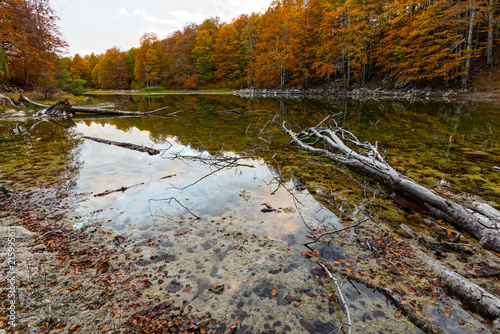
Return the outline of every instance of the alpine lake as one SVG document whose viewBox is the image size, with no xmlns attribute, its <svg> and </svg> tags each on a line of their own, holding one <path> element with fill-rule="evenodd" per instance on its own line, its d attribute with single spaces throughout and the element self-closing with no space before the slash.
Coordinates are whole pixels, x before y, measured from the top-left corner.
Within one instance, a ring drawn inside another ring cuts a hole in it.
<svg viewBox="0 0 500 334">
<path fill-rule="evenodd" d="M 311 230 L 343 228 L 343 220 L 359 221 L 363 212 L 378 220 L 403 238 L 409 237 L 398 227 L 403 223 L 418 231 L 424 230 L 423 213 L 417 213 L 387 198 L 382 211 L 365 205 L 372 197 L 367 188 L 391 192 L 366 175 L 350 170 L 324 159 L 311 156 L 292 147 L 282 123 L 296 131 L 318 124 L 327 117 L 353 132 L 361 140 L 376 143 L 392 166 L 426 186 L 478 198 L 500 207 L 500 173 L 492 168 L 500 165 L 500 101 L 405 99 L 360 99 L 323 97 L 255 98 L 207 94 L 89 95 L 92 102 L 112 104 L 116 109 L 146 112 L 169 107 L 150 116 L 138 117 L 109 117 L 79 114 L 69 119 L 0 120 L 0 178 L 2 184 L 16 189 L 53 186 L 65 190 L 77 205 L 78 221 L 68 223 L 71 227 L 93 233 L 90 227 L 98 221 L 105 228 L 132 241 L 129 246 L 148 249 L 137 263 L 145 267 L 164 263 L 169 275 L 160 282 L 153 282 L 152 293 L 166 299 L 189 300 L 195 308 L 192 312 L 207 313 L 226 324 L 239 322 L 238 333 L 347 333 L 345 309 L 337 296 L 336 288 L 319 265 L 304 254 Z M 380 292 L 337 274 L 352 321 L 352 333 L 424 333 L 404 316 L 395 318 L 396 309 Z M 450 295 L 438 299 L 425 310 L 425 316 L 447 333 L 490 333 L 484 320 L 462 306 L 460 302 Z M 343 244 L 333 239 L 317 247 L 318 256 L 330 261 L 356 261 L 359 254 L 343 245 L 354 241 L 361 225 L 345 234 Z M 152 155 L 83 138 L 84 136 L 134 144 L 160 150 L 160 154 Z M 442 311 L 444 307 L 452 310 L 452 316 Z"/>
</svg>

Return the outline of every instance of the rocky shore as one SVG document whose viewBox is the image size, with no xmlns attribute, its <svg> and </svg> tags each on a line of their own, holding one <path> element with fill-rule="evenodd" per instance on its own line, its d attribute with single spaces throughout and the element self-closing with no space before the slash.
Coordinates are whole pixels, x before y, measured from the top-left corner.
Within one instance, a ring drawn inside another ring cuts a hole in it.
<svg viewBox="0 0 500 334">
<path fill-rule="evenodd" d="M 233 92 L 233 95 L 244 97 L 278 97 L 321 96 L 336 97 L 341 96 L 357 98 L 365 97 L 368 98 L 449 98 L 472 99 L 486 99 L 491 100 L 500 99 L 500 92 L 492 91 L 486 92 L 458 90 L 454 89 L 432 89 L 429 87 L 422 89 L 390 89 L 376 88 L 374 89 L 368 88 L 344 89 L 325 87 L 304 89 L 297 88 L 283 89 L 243 89 Z"/>
</svg>

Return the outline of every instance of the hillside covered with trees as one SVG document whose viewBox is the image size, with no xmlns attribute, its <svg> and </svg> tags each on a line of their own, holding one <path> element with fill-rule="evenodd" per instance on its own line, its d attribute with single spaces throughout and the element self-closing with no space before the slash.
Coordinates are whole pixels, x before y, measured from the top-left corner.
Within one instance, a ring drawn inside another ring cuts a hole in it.
<svg viewBox="0 0 500 334">
<path fill-rule="evenodd" d="M 376 0 L 274 0 L 265 13 L 242 15 L 225 24 L 216 17 L 207 19 L 201 24 L 192 23 L 162 39 L 152 32 L 144 34 L 138 47 L 126 51 L 113 47 L 101 54 L 61 56 L 65 46 L 56 23 L 57 19 L 46 0 L 1 0 L 0 23 L 0 80 L 26 88 L 40 87 L 47 89 L 57 84 L 63 89 L 78 92 L 84 87 L 100 89 L 126 89 L 159 86 L 171 89 L 226 88 L 267 88 L 308 87 L 327 84 L 340 88 L 363 87 L 368 81 L 387 88 L 412 87 L 451 87 L 467 89 L 474 67 L 488 68 L 496 65 L 494 51 L 500 43 L 500 2 L 493 0 L 439 0 L 419 1 L 409 0 L 385 2 Z"/>
</svg>

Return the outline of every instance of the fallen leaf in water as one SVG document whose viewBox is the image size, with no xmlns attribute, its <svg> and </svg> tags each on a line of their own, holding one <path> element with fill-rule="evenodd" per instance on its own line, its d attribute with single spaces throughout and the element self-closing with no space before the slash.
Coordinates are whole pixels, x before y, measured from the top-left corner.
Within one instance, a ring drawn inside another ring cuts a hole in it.
<svg viewBox="0 0 500 334">
<path fill-rule="evenodd" d="M 273 289 L 271 293 L 274 297 L 276 295 L 278 291 L 275 289 Z"/>
<path fill-rule="evenodd" d="M 397 318 L 400 318 L 402 313 L 402 311 L 401 310 L 397 310 L 395 314 L 396 319 Z"/>
</svg>

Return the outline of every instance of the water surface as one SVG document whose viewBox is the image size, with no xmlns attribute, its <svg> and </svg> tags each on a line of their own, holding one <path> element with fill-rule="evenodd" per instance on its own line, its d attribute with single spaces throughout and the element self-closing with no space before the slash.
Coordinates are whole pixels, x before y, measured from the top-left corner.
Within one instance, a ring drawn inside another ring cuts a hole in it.
<svg viewBox="0 0 500 334">
<path fill-rule="evenodd" d="M 344 316 L 336 299 L 329 296 L 328 292 L 333 292 L 319 267 L 300 254 L 306 250 L 302 244 L 307 241 L 307 227 L 338 226 L 338 215 L 317 202 L 293 175 L 298 175 L 304 154 L 292 149 L 281 127 L 283 121 L 296 128 L 315 125 L 329 115 L 335 116 L 338 123 L 354 131 L 361 139 L 380 143 L 392 165 L 429 186 L 444 185 L 457 193 L 466 192 L 482 196 L 498 206 L 500 195 L 500 174 L 490 167 L 500 166 L 500 107 L 493 103 L 436 101 L 321 99 L 247 99 L 230 96 L 168 96 L 151 98 L 124 96 L 107 96 L 119 109 L 148 111 L 166 106 L 170 108 L 152 117 L 110 118 L 79 116 L 67 121 L 6 121 L 0 123 L 0 178 L 4 182 L 20 185 L 52 186 L 71 191 L 79 199 L 81 217 L 91 215 L 109 223 L 105 227 L 134 239 L 136 245 L 149 249 L 140 264 L 146 266 L 168 259 L 173 279 L 155 293 L 166 298 L 195 299 L 199 313 L 210 312 L 217 318 L 228 323 L 241 320 L 241 333 L 286 332 L 334 333 Z M 381 295 L 355 283 L 343 285 L 356 332 L 421 332 L 404 318 L 394 318 L 394 308 Z M 474 325 L 470 332 L 482 332 L 482 326 L 452 300 L 438 302 L 454 307 L 454 320 L 430 309 L 431 318 L 449 333 L 463 333 L 458 323 L 462 318 Z M 142 145 L 162 151 L 156 156 L 82 139 L 83 135 Z M 346 257 L 341 246 L 332 245 L 328 255 L 334 259 Z M 209 291 L 215 285 L 225 285 L 224 293 L 217 294 Z M 263 202 L 277 210 L 263 213 Z M 182 285 L 193 288 L 184 292 L 175 287 Z M 351 191 L 339 182 L 338 191 Z M 123 187 L 127 190 L 102 194 Z M 287 176 L 279 186 L 280 174 Z M 346 203 L 354 207 L 360 203 Z"/>
</svg>

